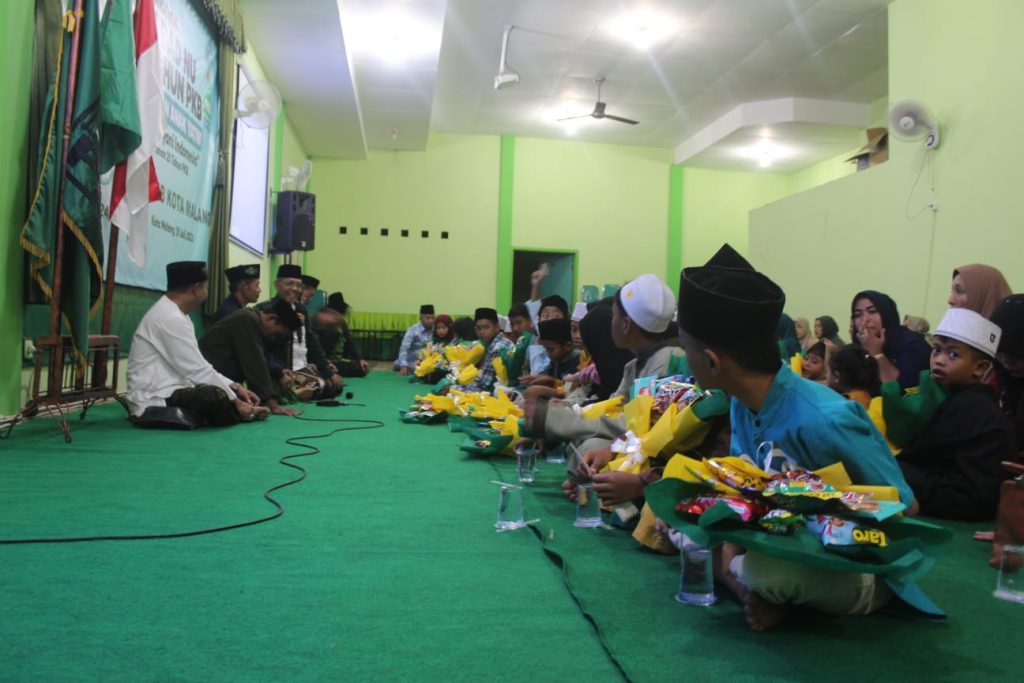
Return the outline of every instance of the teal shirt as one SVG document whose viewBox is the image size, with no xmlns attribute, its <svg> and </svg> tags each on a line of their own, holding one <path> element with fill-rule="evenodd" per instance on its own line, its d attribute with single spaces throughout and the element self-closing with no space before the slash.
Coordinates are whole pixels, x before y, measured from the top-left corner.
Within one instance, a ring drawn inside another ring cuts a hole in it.
<svg viewBox="0 0 1024 683">
<path fill-rule="evenodd" d="M 760 468 L 781 471 L 784 461 L 801 468 L 816 470 L 841 461 L 854 484 L 892 486 L 898 489 L 901 501 L 910 506 L 914 497 L 884 439 L 860 404 L 845 398 L 831 389 L 798 376 L 784 363 L 777 374 L 761 410 L 756 414 L 733 397 L 731 404 L 731 452 L 735 455 L 749 455 Z"/>
<path fill-rule="evenodd" d="M 541 374 L 554 377 L 557 379 L 563 379 L 566 375 L 575 373 L 579 371 L 580 356 L 579 351 L 574 349 L 569 355 L 559 361 L 550 361 L 544 372 Z"/>
</svg>

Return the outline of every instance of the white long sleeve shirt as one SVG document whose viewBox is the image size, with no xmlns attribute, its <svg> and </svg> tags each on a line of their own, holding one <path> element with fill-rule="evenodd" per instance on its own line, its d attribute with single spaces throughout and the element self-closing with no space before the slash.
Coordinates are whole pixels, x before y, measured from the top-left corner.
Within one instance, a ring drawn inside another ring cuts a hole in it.
<svg viewBox="0 0 1024 683">
<path fill-rule="evenodd" d="M 141 320 L 133 337 L 128 362 L 126 395 L 133 416 L 141 415 L 149 406 L 164 406 L 166 399 L 178 389 L 204 384 L 222 387 L 233 401 L 237 397 L 230 387 L 233 383 L 230 379 L 218 373 L 200 352 L 192 323 L 176 304 L 165 295 L 154 304 Z"/>
</svg>

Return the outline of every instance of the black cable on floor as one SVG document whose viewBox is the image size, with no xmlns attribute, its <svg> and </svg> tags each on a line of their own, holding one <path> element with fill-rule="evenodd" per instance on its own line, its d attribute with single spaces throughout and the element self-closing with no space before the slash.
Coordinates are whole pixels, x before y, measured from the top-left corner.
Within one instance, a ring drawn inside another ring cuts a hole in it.
<svg viewBox="0 0 1024 683">
<path fill-rule="evenodd" d="M 614 667 L 626 683 L 633 683 L 633 681 L 618 658 L 613 652 L 596 617 L 586 609 L 576 592 L 569 578 L 567 564 L 561 554 L 546 547 L 543 532 L 534 524 L 527 524 L 529 528 L 540 542 L 541 549 L 547 558 L 560 570 L 563 585 L 582 616 L 591 626 L 599 644 Z M 489 457 L 488 462 L 496 472 L 499 480 L 503 481 L 502 473 L 495 464 L 493 459 Z"/>
<path fill-rule="evenodd" d="M 382 428 L 386 423 L 376 420 L 358 419 L 308 418 L 296 416 L 296 420 L 316 422 L 356 423 L 363 426 L 340 427 L 322 434 L 291 437 L 284 441 L 290 445 L 307 449 L 307 451 L 284 456 L 277 461 L 283 465 L 298 471 L 299 475 L 288 481 L 276 485 L 263 492 L 263 497 L 276 508 L 275 512 L 260 518 L 232 524 L 195 530 L 157 534 L 141 534 L 48 538 L 0 539 L 0 545 L 74 543 L 104 541 L 129 541 L 169 539 L 190 537 L 216 533 L 253 526 L 274 520 L 282 516 L 285 510 L 284 506 L 269 494 L 298 483 L 305 479 L 307 472 L 304 468 L 289 461 L 294 459 L 316 455 L 322 451 L 314 446 L 298 442 L 316 439 L 324 439 L 340 432 Z"/>
</svg>

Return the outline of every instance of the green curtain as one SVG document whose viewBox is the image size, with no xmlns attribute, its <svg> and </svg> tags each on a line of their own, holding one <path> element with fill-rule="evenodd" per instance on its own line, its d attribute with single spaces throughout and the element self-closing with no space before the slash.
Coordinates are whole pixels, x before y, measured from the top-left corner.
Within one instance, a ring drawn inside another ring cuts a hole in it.
<svg viewBox="0 0 1024 683">
<path fill-rule="evenodd" d="M 205 314 L 212 315 L 228 294 L 228 287 L 222 271 L 228 266 L 228 252 L 233 164 L 233 145 L 234 107 L 237 76 L 236 57 L 229 43 L 221 41 L 218 52 L 218 86 L 221 103 L 220 138 L 220 150 L 218 160 L 217 180 L 213 194 L 211 227 L 207 261 L 207 270 L 209 274 L 209 295 L 204 308 Z"/>
</svg>

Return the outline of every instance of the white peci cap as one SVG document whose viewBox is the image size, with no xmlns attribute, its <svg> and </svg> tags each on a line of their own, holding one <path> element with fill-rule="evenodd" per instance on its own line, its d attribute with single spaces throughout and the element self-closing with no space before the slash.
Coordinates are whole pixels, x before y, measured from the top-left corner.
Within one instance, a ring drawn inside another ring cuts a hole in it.
<svg viewBox="0 0 1024 683">
<path fill-rule="evenodd" d="M 619 299 L 625 313 L 639 326 L 648 332 L 655 334 L 664 333 L 668 328 L 674 316 L 676 305 L 676 298 L 670 289 L 654 274 L 643 274 L 622 287 L 619 293 Z"/>
<path fill-rule="evenodd" d="M 933 334 L 942 336 L 962 342 L 994 358 L 998 349 L 1001 336 L 1001 331 L 999 327 L 975 311 L 963 308 L 949 308 Z"/>
</svg>

